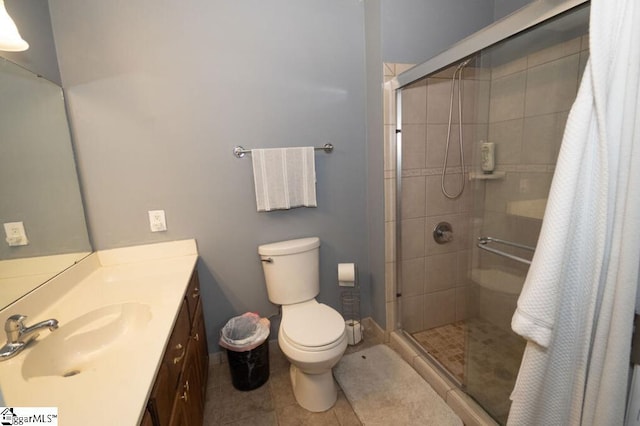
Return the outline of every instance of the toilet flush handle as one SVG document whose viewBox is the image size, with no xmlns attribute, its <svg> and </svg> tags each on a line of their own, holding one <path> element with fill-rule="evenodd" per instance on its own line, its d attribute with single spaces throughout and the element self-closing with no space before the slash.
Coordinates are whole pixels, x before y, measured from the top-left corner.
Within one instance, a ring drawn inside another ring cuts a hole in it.
<svg viewBox="0 0 640 426">
<path fill-rule="evenodd" d="M 270 258 L 262 258 L 261 261 L 264 262 L 269 263 L 273 263 L 273 259 L 269 257 Z"/>
</svg>

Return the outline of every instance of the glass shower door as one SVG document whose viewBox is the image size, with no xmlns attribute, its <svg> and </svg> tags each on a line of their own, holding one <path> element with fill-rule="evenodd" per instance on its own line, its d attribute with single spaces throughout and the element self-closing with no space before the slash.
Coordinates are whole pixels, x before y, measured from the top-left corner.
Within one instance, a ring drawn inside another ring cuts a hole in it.
<svg viewBox="0 0 640 426">
<path fill-rule="evenodd" d="M 471 284 L 470 315 L 466 322 L 464 390 L 475 399 L 499 422 L 506 423 L 510 404 L 509 397 L 516 379 L 525 344 L 523 339 L 511 331 L 511 320 L 539 234 L 547 198 L 566 121 L 575 97 L 588 54 L 588 8 L 580 8 L 491 47 L 481 53 L 490 81 L 487 141 L 495 145 L 495 170 L 491 173 L 484 173 L 481 166 L 481 144 L 474 147 L 474 171 L 470 177 L 474 181 L 471 257 L 468 274 Z"/>
</svg>

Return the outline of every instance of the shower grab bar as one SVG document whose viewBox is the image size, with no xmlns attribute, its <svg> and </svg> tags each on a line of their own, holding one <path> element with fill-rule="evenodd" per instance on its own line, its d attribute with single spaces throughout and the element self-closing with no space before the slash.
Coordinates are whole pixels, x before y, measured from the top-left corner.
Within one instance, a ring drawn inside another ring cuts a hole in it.
<svg viewBox="0 0 640 426">
<path fill-rule="evenodd" d="M 241 146 L 236 146 L 233 150 L 233 154 L 238 158 L 243 158 L 246 154 L 250 154 L 251 153 L 251 149 L 246 149 Z M 314 147 L 315 152 L 316 151 L 320 151 L 321 150 L 327 153 L 331 153 L 333 151 L 334 147 L 331 143 L 327 143 L 320 147 Z"/>
<path fill-rule="evenodd" d="M 492 253 L 501 256 L 508 258 L 515 261 L 530 265 L 531 261 L 527 259 L 507 253 L 491 247 L 488 247 L 487 244 L 494 243 L 501 244 L 518 248 L 534 252 L 535 251 L 535 247 L 525 245 L 504 240 L 496 238 L 486 236 L 482 236 L 478 238 L 478 242 L 477 247 L 481 249 Z"/>
</svg>

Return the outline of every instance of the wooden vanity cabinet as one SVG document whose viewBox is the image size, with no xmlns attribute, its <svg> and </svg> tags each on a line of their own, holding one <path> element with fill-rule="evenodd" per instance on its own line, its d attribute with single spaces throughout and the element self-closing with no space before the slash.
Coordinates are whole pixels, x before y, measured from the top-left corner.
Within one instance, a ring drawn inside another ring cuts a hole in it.
<svg viewBox="0 0 640 426">
<path fill-rule="evenodd" d="M 194 271 L 188 287 L 155 381 L 148 404 L 147 410 L 154 426 L 201 425 L 203 421 L 204 402 L 208 375 L 208 352 L 202 307 L 199 292 L 198 271 Z M 141 424 L 146 426 L 148 420 L 146 414 Z"/>
</svg>

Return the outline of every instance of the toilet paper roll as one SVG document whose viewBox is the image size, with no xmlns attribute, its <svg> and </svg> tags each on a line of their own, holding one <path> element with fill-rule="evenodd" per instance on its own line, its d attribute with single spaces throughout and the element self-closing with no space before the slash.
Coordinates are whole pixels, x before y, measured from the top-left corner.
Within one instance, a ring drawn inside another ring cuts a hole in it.
<svg viewBox="0 0 640 426">
<path fill-rule="evenodd" d="M 356 283 L 357 277 L 357 266 L 353 263 L 338 263 L 338 276 L 339 286 L 348 287 L 354 287 Z"/>
<path fill-rule="evenodd" d="M 355 345 L 359 343 L 363 338 L 362 327 L 360 321 L 354 320 L 346 320 L 345 323 L 347 337 L 348 345 Z"/>
</svg>

